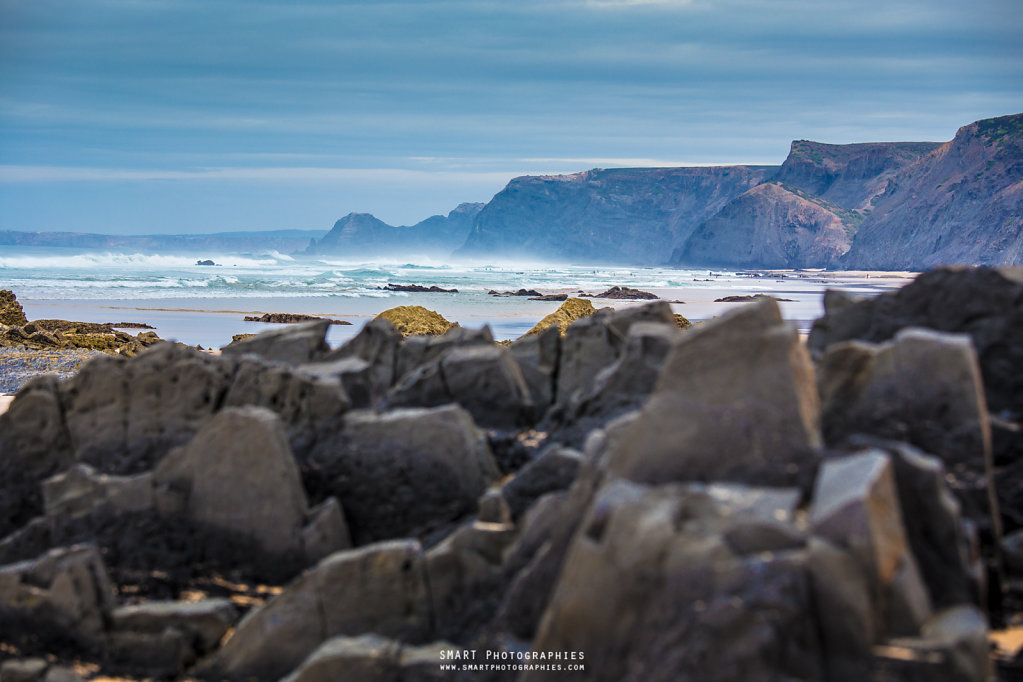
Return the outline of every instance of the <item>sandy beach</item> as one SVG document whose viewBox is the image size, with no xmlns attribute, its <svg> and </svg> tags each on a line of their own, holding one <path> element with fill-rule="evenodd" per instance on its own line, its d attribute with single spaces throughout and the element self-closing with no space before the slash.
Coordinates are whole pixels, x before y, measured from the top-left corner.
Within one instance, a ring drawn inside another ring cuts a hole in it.
<svg viewBox="0 0 1023 682">
<path fill-rule="evenodd" d="M 218 348 L 229 342 L 234 334 L 263 332 L 279 325 L 243 321 L 244 316 L 280 312 L 308 314 L 350 321 L 352 326 L 332 326 L 327 340 L 335 348 L 356 335 L 363 324 L 388 308 L 403 305 L 421 305 L 465 327 L 478 328 L 488 324 L 497 340 L 515 339 L 560 305 L 556 302 L 529 301 L 525 297 L 489 295 L 485 290 L 456 293 L 397 293 L 383 297 L 310 296 L 178 298 L 120 299 L 75 299 L 53 300 L 19 297 L 29 319 L 57 318 L 91 322 L 122 320 L 150 323 L 161 337 L 207 348 Z M 902 286 L 916 277 L 914 272 L 846 272 L 814 270 L 776 270 L 721 273 L 710 269 L 704 273 L 679 272 L 693 280 L 678 286 L 645 286 L 640 288 L 670 302 L 674 311 L 695 322 L 710 319 L 739 304 L 717 301 L 728 296 L 765 294 L 779 298 L 784 318 L 795 321 L 804 333 L 823 312 L 823 292 L 830 288 L 870 297 Z M 573 296 L 601 293 L 598 287 L 540 287 L 541 293 Z M 637 305 L 643 302 L 593 298 L 594 306 L 620 308 Z M 636 278 L 636 270 L 608 271 L 605 276 L 626 283 Z M 501 291 L 520 287 L 520 282 L 510 277 L 493 288 Z M 425 275 L 421 284 L 434 283 Z"/>
</svg>

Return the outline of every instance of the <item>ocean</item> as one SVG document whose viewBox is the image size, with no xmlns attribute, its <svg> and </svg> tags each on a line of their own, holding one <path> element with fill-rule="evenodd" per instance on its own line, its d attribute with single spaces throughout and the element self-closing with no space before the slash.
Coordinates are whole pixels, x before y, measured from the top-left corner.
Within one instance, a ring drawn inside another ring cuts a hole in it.
<svg viewBox="0 0 1023 682">
<path fill-rule="evenodd" d="M 825 289 L 834 288 L 869 296 L 904 285 L 913 278 L 913 273 L 857 273 L 818 271 L 750 271 L 727 269 L 573 265 L 541 263 L 447 262 L 421 257 L 353 261 L 342 258 L 305 259 L 277 252 L 168 254 L 95 251 L 74 248 L 1 246 L 0 251 L 0 289 L 13 289 L 30 319 L 55 318 L 91 322 L 143 322 L 154 326 L 161 337 L 214 349 L 229 342 L 233 334 L 259 332 L 278 326 L 244 321 L 244 316 L 273 312 L 313 314 L 350 321 L 352 326 L 331 326 L 327 341 L 336 346 L 355 335 L 364 323 L 385 309 L 401 305 L 422 305 L 467 328 L 489 325 L 497 340 L 517 337 L 561 304 L 527 300 L 523 297 L 493 296 L 488 291 L 534 289 L 546 294 L 597 294 L 617 284 L 650 292 L 671 302 L 673 310 L 696 322 L 718 315 L 738 304 L 714 301 L 725 296 L 763 293 L 790 300 L 781 303 L 783 314 L 806 331 L 823 310 L 821 300 Z M 457 289 L 458 293 L 408 293 L 382 290 L 389 282 Z M 593 299 L 596 307 L 637 305 L 633 302 Z M 197 265 L 199 260 L 212 260 L 216 265 Z"/>
</svg>

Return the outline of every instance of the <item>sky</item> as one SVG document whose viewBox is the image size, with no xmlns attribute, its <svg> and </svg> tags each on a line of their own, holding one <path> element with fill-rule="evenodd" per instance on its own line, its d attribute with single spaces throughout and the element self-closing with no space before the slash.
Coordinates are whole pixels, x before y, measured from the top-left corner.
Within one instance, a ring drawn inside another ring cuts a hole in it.
<svg viewBox="0 0 1023 682">
<path fill-rule="evenodd" d="M 949 141 L 960 126 L 981 118 L 1023 112 L 1023 2 L 1016 0 L 411 0 L 318 1 L 232 0 L 0 0 L 0 230 L 63 231 L 133 234 L 300 228 L 325 230 L 348 212 L 369 212 L 391 224 L 411 224 L 467 201 L 486 202 L 513 177 L 615 167 L 782 163 L 794 138 L 837 143 L 900 140 Z"/>
</svg>

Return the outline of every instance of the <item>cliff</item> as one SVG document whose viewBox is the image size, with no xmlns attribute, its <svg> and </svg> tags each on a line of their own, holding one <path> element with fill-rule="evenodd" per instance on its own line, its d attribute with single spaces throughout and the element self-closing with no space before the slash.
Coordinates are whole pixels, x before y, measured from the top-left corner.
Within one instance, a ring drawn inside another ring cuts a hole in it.
<svg viewBox="0 0 1023 682">
<path fill-rule="evenodd" d="M 446 216 L 435 215 L 412 226 L 392 226 L 369 214 L 361 213 L 351 213 L 336 222 L 332 229 L 319 241 L 313 240 L 304 252 L 308 255 L 341 255 L 357 257 L 393 254 L 410 255 L 434 255 L 447 256 L 464 242 L 476 216 L 484 206 L 478 203 L 462 203 Z"/>
<path fill-rule="evenodd" d="M 975 122 L 960 129 L 954 139 L 893 176 L 884 193 L 877 198 L 876 206 L 864 222 L 843 264 L 852 268 L 923 269 L 942 264 L 960 263 L 994 265 L 1023 265 L 1023 113 Z"/>
<path fill-rule="evenodd" d="M 583 262 L 603 261 L 618 263 L 659 264 L 672 249 L 684 243 L 700 223 L 712 216 L 733 198 L 768 179 L 778 169 L 774 167 L 724 166 L 647 169 L 597 169 L 569 175 L 529 176 L 514 179 L 481 210 L 463 247 L 456 252 L 457 256 L 515 258 Z"/>
<path fill-rule="evenodd" d="M 674 262 L 712 266 L 765 267 L 817 267 L 834 264 L 848 250 L 860 216 L 853 211 L 845 210 L 820 198 L 784 184 L 773 182 L 760 185 L 744 193 L 728 204 L 716 215 L 699 226 L 683 248 L 673 255 Z"/>
</svg>

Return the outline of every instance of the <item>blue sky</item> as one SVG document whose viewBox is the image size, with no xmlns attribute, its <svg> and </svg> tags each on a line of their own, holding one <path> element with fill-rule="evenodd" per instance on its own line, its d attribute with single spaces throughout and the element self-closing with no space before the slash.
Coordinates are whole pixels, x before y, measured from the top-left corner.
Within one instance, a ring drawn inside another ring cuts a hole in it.
<svg viewBox="0 0 1023 682">
<path fill-rule="evenodd" d="M 755 163 L 780 164 L 795 137 L 838 143 L 884 140 L 950 140 L 959 126 L 977 119 L 1023 111 L 1023 3 L 1018 0 L 504 0 L 281 2 L 266 0 L 0 0 L 0 229 L 139 233 L 291 228 L 326 229 L 348 211 L 370 212 L 393 224 L 409 224 L 465 201 L 487 201 L 515 175 L 572 172 L 596 167 Z"/>
</svg>

